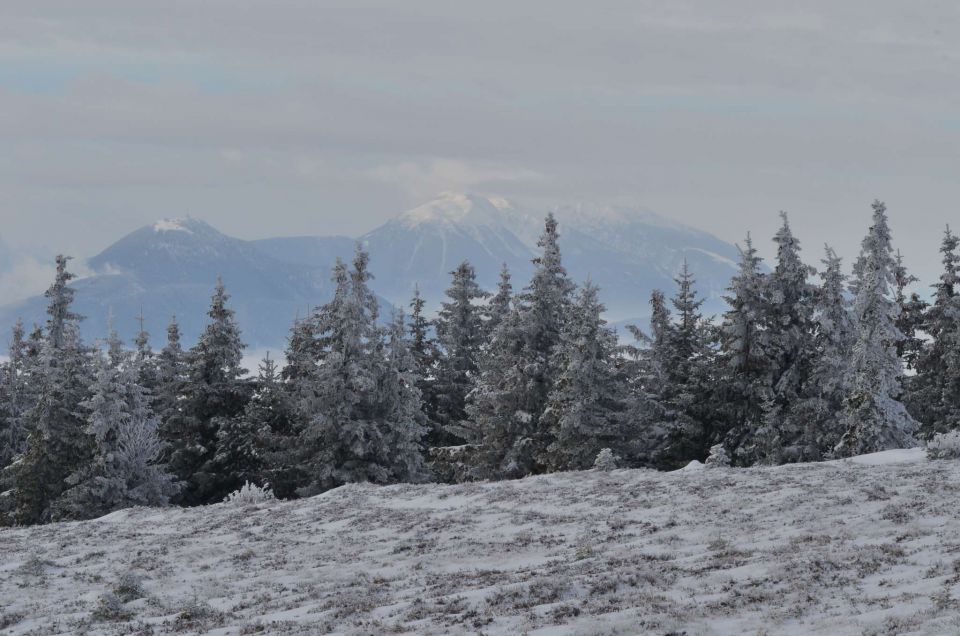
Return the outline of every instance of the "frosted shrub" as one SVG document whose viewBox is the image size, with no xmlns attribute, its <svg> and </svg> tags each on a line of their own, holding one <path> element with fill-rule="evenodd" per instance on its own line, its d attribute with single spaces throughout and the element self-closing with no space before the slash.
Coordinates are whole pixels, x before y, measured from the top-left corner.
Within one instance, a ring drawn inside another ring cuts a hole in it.
<svg viewBox="0 0 960 636">
<path fill-rule="evenodd" d="M 126 572 L 120 576 L 116 585 L 112 593 L 123 602 L 127 602 L 138 599 L 143 598 L 145 594 L 142 584 L 142 577 L 138 574 L 134 572 Z"/>
<path fill-rule="evenodd" d="M 717 444 L 711 447 L 709 455 L 705 462 L 705 466 L 708 468 L 729 467 L 731 463 L 731 460 L 723 444 Z"/>
<path fill-rule="evenodd" d="M 609 471 L 616 470 L 619 458 L 614 454 L 610 448 L 603 448 L 598 454 L 594 463 L 594 469 L 601 471 Z"/>
<path fill-rule="evenodd" d="M 276 499 L 268 484 L 261 487 L 247 481 L 245 485 L 238 490 L 231 493 L 225 498 L 224 502 L 231 505 L 240 506 L 250 505 L 272 501 Z"/>
<path fill-rule="evenodd" d="M 117 595 L 112 592 L 107 592 L 99 597 L 97 604 L 91 615 L 95 620 L 104 621 L 118 621 L 127 620 L 132 617 L 132 613 L 124 607 L 124 603 Z"/>
<path fill-rule="evenodd" d="M 960 458 L 960 430 L 956 430 L 935 435 L 931 440 L 927 442 L 927 454 L 930 459 L 955 459 Z"/>
<path fill-rule="evenodd" d="M 206 601 L 195 596 L 184 603 L 177 615 L 175 623 L 179 627 L 178 631 L 184 631 L 188 628 L 194 627 L 211 622 L 223 622 L 223 614 L 213 609 Z"/>
</svg>

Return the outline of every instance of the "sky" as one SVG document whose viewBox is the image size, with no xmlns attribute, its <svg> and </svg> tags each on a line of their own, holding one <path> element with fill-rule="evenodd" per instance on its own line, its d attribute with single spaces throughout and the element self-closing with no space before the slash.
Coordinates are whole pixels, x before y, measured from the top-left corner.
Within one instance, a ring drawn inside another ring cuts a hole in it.
<svg viewBox="0 0 960 636">
<path fill-rule="evenodd" d="M 195 216 L 238 238 L 310 234 L 359 234 L 444 190 L 503 195 L 532 207 L 584 201 L 643 206 L 734 242 L 749 230 L 768 258 L 780 210 L 786 210 L 811 262 L 818 261 L 825 241 L 851 260 L 868 225 L 874 198 L 886 200 L 896 246 L 926 283 L 938 276 L 938 245 L 945 223 L 960 223 L 960 5 L 947 1 L 900 2 L 642 1 L 561 2 L 556 0 L 462 2 L 409 0 L 389 2 L 302 0 L 5 0 L 0 8 L 0 237 L 18 262 L 0 281 L 0 295 L 16 294 L 47 273 L 37 259 L 58 251 L 89 257 L 130 230 L 164 217 Z"/>
</svg>

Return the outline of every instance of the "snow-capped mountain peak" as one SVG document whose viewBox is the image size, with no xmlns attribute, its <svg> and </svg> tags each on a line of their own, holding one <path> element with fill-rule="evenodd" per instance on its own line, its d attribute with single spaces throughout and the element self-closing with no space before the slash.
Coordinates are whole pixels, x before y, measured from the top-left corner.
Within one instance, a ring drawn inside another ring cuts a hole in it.
<svg viewBox="0 0 960 636">
<path fill-rule="evenodd" d="M 451 192 L 444 192 L 434 199 L 402 214 L 398 219 L 405 227 L 412 229 L 425 225 L 470 226 L 493 226 L 502 224 L 501 211 L 512 206 L 507 200 L 498 197 L 493 199 L 471 194 Z"/>
<path fill-rule="evenodd" d="M 192 234 L 194 231 L 189 228 L 190 220 L 189 218 L 166 218 L 157 221 L 153 226 L 153 230 L 157 233 L 174 232 L 183 232 Z"/>
</svg>

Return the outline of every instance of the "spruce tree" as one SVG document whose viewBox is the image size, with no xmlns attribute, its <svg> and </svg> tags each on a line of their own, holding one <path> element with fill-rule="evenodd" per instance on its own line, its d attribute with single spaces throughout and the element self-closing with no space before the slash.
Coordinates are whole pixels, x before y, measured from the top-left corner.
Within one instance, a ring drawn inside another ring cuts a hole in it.
<svg viewBox="0 0 960 636">
<path fill-rule="evenodd" d="M 956 351 L 960 345 L 960 290 L 958 286 L 958 264 L 960 260 L 957 251 L 960 241 L 947 226 L 940 249 L 943 269 L 938 282 L 934 287 L 934 301 L 924 315 L 922 329 L 931 340 L 921 351 L 916 363 L 916 375 L 909 380 L 905 400 L 911 413 L 920 422 L 918 435 L 929 440 L 933 435 L 951 430 L 958 426 L 957 417 L 960 413 L 960 360 Z"/>
<path fill-rule="evenodd" d="M 417 482 L 426 480 L 427 476 L 423 455 L 423 443 L 428 432 L 418 387 L 419 370 L 405 333 L 404 313 L 397 311 L 386 330 L 382 361 L 379 367 L 381 372 L 373 402 L 378 412 L 378 418 L 388 440 L 391 462 L 390 469 L 392 481 Z"/>
<path fill-rule="evenodd" d="M 899 313 L 896 325 L 903 335 L 903 339 L 898 343 L 897 350 L 898 356 L 902 359 L 906 369 L 915 370 L 925 342 L 918 332 L 922 329 L 924 318 L 928 303 L 920 298 L 919 294 L 915 292 L 908 292 L 908 287 L 920 279 L 909 273 L 903 262 L 903 256 L 898 249 L 896 253 L 895 282 L 895 300 Z"/>
<path fill-rule="evenodd" d="M 298 493 L 307 496 L 347 483 L 364 481 L 390 483 L 413 478 L 421 458 L 410 455 L 424 431 L 422 421 L 409 421 L 419 409 L 419 394 L 416 390 L 415 360 L 408 350 L 404 356 L 398 353 L 400 345 L 387 338 L 377 324 L 378 308 L 376 298 L 369 286 L 368 254 L 358 245 L 350 272 L 339 259 L 334 269 L 335 294 L 332 300 L 318 310 L 314 340 L 317 360 L 311 377 L 303 380 L 310 388 L 297 391 L 300 396 L 295 406 L 300 424 L 300 466 L 305 476 L 305 484 Z M 392 334 L 399 328 L 401 340 L 403 328 L 394 321 Z M 404 401 L 405 391 L 417 398 Z"/>
<path fill-rule="evenodd" d="M 262 487 L 266 484 L 271 446 L 283 446 L 284 440 L 276 439 L 282 436 L 290 437 L 289 413 L 284 407 L 284 396 L 280 393 L 276 375 L 276 366 L 268 353 L 260 366 L 252 397 L 240 415 L 221 421 L 217 434 L 217 451 L 213 463 L 215 472 L 227 492 L 233 492 L 249 482 Z"/>
<path fill-rule="evenodd" d="M 28 367 L 31 361 L 27 355 L 23 324 L 18 320 L 13 329 L 7 362 L 0 369 L 0 492 L 5 491 L 3 472 L 16 458 L 25 451 L 27 434 L 25 415 L 29 407 L 30 371 Z"/>
<path fill-rule="evenodd" d="M 68 284 L 75 276 L 67 271 L 68 258 L 58 255 L 55 281 L 46 293 L 48 317 L 35 369 L 35 402 L 26 416 L 28 435 L 25 454 L 14 470 L 15 522 L 25 525 L 50 521 L 53 517 L 53 504 L 68 487 L 66 478 L 77 470 L 92 453 L 91 441 L 85 433 L 85 422 L 79 405 L 87 399 L 90 382 L 89 371 L 90 350 L 81 343 L 79 331 L 80 316 L 71 310 L 75 290 Z"/>
<path fill-rule="evenodd" d="M 667 378 L 670 341 L 673 327 L 666 299 L 662 291 L 654 289 L 651 294 L 650 301 L 651 313 L 649 335 L 634 325 L 627 326 L 638 344 L 624 347 L 625 357 L 622 361 L 624 373 L 627 377 L 628 405 L 627 418 L 635 424 L 631 427 L 638 432 L 632 443 L 627 462 L 640 466 L 657 465 L 661 449 L 665 447 L 668 431 L 667 410 L 662 403 L 665 393 Z"/>
<path fill-rule="evenodd" d="M 317 346 L 318 316 L 319 308 L 305 318 L 298 317 L 291 328 L 285 353 L 286 363 L 280 374 L 285 390 L 293 402 L 309 399 L 312 394 L 318 356 Z"/>
<path fill-rule="evenodd" d="M 664 433 L 660 446 L 654 451 L 653 461 L 661 467 L 676 467 L 694 459 L 704 461 L 719 432 L 714 412 L 710 404 L 715 385 L 713 374 L 716 332 L 699 312 L 704 300 L 698 298 L 694 286 L 695 280 L 685 260 L 676 280 L 677 292 L 671 300 L 674 310 L 674 320 L 665 330 L 661 346 L 654 354 L 662 370 L 661 380 L 654 397 Z"/>
<path fill-rule="evenodd" d="M 167 329 L 167 342 L 156 357 L 155 364 L 156 377 L 152 404 L 160 423 L 160 435 L 168 444 L 173 442 L 175 432 L 169 427 L 177 421 L 181 407 L 180 400 L 184 393 L 186 381 L 186 370 L 185 357 L 182 347 L 179 326 L 174 316 Z"/>
<path fill-rule="evenodd" d="M 764 323 L 767 285 L 766 276 L 761 269 L 762 259 L 758 256 L 749 233 L 740 252 L 738 274 L 732 278 L 728 295 L 723 297 L 729 306 L 720 329 L 721 350 L 718 362 L 719 381 L 717 394 L 719 410 L 726 430 L 725 441 L 737 463 L 750 464 L 756 462 L 757 454 L 755 431 L 762 427 L 764 414 L 763 406 L 771 397 L 771 369 L 765 346 Z"/>
<path fill-rule="evenodd" d="M 783 224 L 773 239 L 777 246 L 777 263 L 767 282 L 764 322 L 764 353 L 770 365 L 771 376 L 770 397 L 764 404 L 764 422 L 755 435 L 760 461 L 773 463 L 802 461 L 820 459 L 815 439 L 816 435 L 804 414 L 795 412 L 815 358 L 813 310 L 813 287 L 807 280 L 815 271 L 801 260 L 799 242 L 793 234 L 785 213 L 781 213 Z"/>
<path fill-rule="evenodd" d="M 451 273 L 452 281 L 446 293 L 449 300 L 443 303 L 434 324 L 441 353 L 436 365 L 432 392 L 436 401 L 434 420 L 439 429 L 427 439 L 432 446 L 441 446 L 464 441 L 453 434 L 467 417 L 466 410 L 466 398 L 476 382 L 480 352 L 484 339 L 483 308 L 477 303 L 490 295 L 476 284 L 474 268 L 465 260 Z"/>
<path fill-rule="evenodd" d="M 296 461 L 297 443 L 297 431 L 293 405 L 288 393 L 284 389 L 275 361 L 267 355 L 261 363 L 254 393 L 244 411 L 242 429 L 258 432 L 244 437 L 255 441 L 250 448 L 260 455 L 258 471 L 246 477 L 259 485 L 268 484 L 278 498 L 293 498 L 296 494 L 296 488 L 301 485 L 302 477 L 298 470 Z M 257 454 L 250 453 L 255 459 Z"/>
<path fill-rule="evenodd" d="M 879 201 L 873 203 L 873 224 L 863 241 L 861 254 L 854 268 L 855 276 L 851 289 L 856 293 L 853 307 L 856 329 L 856 339 L 851 357 L 852 379 L 850 392 L 845 403 L 846 430 L 836 450 L 838 455 L 847 456 L 909 446 L 914 443 L 915 421 L 900 401 L 902 368 L 896 350 L 897 342 L 903 337 L 896 327 L 897 307 L 893 297 L 896 263 L 893 255 L 885 205 Z"/>
<path fill-rule="evenodd" d="M 305 318 L 297 318 L 291 330 L 285 355 L 287 363 L 281 373 L 285 392 L 294 411 L 297 431 L 304 431 L 313 417 L 312 411 L 318 400 L 320 364 L 338 337 L 343 331 L 339 329 L 344 307 L 349 300 L 350 288 L 350 275 L 346 264 L 338 258 L 332 272 L 332 280 L 335 286 L 334 297 L 326 304 L 316 308 Z"/>
<path fill-rule="evenodd" d="M 35 403 L 35 390 L 39 385 L 36 372 L 39 353 L 24 336 L 23 323 L 18 320 L 13 329 L 8 362 L 2 366 L 0 377 L 0 448 L 0 493 L 13 494 L 15 474 L 20 457 L 26 452 L 29 421 L 27 417 Z M 0 526 L 14 524 L 15 502 L 13 496 L 0 496 Z"/>
<path fill-rule="evenodd" d="M 844 432 L 845 421 L 843 415 L 844 401 L 850 389 L 850 360 L 855 338 L 855 329 L 849 303 L 845 295 L 846 276 L 842 273 L 841 260 L 830 247 L 826 246 L 820 285 L 815 297 L 815 309 L 814 318 L 816 326 L 815 346 L 817 353 L 809 379 L 796 410 L 809 422 L 820 457 L 830 457 Z"/>
<path fill-rule="evenodd" d="M 54 517 L 60 519 L 82 519 L 98 517 L 113 511 L 133 506 L 165 506 L 177 490 L 172 478 L 158 462 L 162 447 L 158 431 L 158 422 L 151 409 L 147 393 L 137 382 L 138 365 L 130 353 L 118 349 L 119 340 L 113 332 L 109 341 L 111 354 L 99 354 L 90 398 L 81 405 L 87 415 L 85 432 L 90 439 L 94 453 L 65 480 L 71 485 L 54 503 Z"/>
<path fill-rule="evenodd" d="M 486 307 L 484 324 L 485 340 L 491 336 L 511 310 L 513 295 L 513 290 L 510 271 L 506 263 L 502 263 L 496 294 L 491 297 Z"/>
<path fill-rule="evenodd" d="M 492 335 L 482 363 L 477 388 L 472 394 L 468 411 L 482 447 L 475 457 L 475 476 L 518 477 L 545 471 L 544 457 L 551 440 L 540 420 L 556 375 L 552 362 L 554 351 L 559 342 L 574 285 L 570 281 L 562 264 L 555 217 L 551 214 L 546 218 L 544 231 L 538 244 L 543 253 L 534 260 L 535 270 L 531 281 L 510 312 Z"/>
<path fill-rule="evenodd" d="M 410 304 L 411 312 L 409 322 L 410 350 L 418 368 L 418 385 L 429 432 L 427 442 L 428 446 L 437 446 L 448 434 L 443 431 L 438 415 L 439 401 L 438 390 L 436 381 L 437 365 L 440 355 L 437 343 L 431 334 L 432 326 L 424 313 L 426 302 L 421 295 L 417 286 Z"/>
<path fill-rule="evenodd" d="M 553 365 L 557 372 L 543 417 L 551 442 L 543 462 L 550 471 L 590 469 L 602 449 L 609 449 L 622 456 L 629 454 L 626 448 L 632 436 L 627 433 L 625 414 L 627 406 L 624 379 L 616 363 L 618 346 L 616 334 L 607 327 L 601 315 L 604 309 L 598 298 L 598 288 L 588 280 L 581 288 L 571 308 L 554 355 Z"/>
<path fill-rule="evenodd" d="M 196 505 L 221 501 L 232 486 L 219 477 L 214 461 L 218 443 L 218 429 L 242 413 L 249 394 L 249 385 L 243 378 L 246 372 L 241 366 L 243 346 L 233 310 L 226 305 L 229 297 L 222 282 L 219 278 L 208 311 L 209 321 L 197 343 L 186 356 L 186 378 L 181 405 L 164 427 L 170 447 L 169 468 L 185 484 L 178 501 L 184 505 Z"/>
<path fill-rule="evenodd" d="M 156 396 L 159 388 L 159 380 L 158 359 L 150 344 L 150 335 L 145 326 L 145 320 L 141 309 L 138 319 L 139 329 L 134 342 L 135 347 L 134 362 L 137 370 L 138 384 L 152 396 Z"/>
</svg>

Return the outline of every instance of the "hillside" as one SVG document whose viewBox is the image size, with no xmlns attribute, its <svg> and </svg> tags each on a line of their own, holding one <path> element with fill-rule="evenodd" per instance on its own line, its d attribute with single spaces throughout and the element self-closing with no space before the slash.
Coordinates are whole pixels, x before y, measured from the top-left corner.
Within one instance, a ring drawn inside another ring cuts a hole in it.
<svg viewBox="0 0 960 636">
<path fill-rule="evenodd" d="M 943 634 L 960 632 L 960 513 L 956 504 L 960 481 L 960 462 L 927 462 L 921 450 L 888 452 L 838 462 L 749 469 L 686 470 L 668 474 L 642 470 L 558 474 L 512 482 L 455 485 L 347 486 L 308 500 L 243 508 L 224 505 L 188 510 L 129 510 L 90 522 L 0 530 L 0 628 L 7 634 L 133 634 L 201 633 L 226 634 L 381 633 L 590 634 Z M 111 613 L 96 612 L 100 596 L 112 589 L 134 598 Z M 138 593 L 131 577 L 120 588 L 117 581 L 130 571 L 143 579 Z"/>
</svg>

